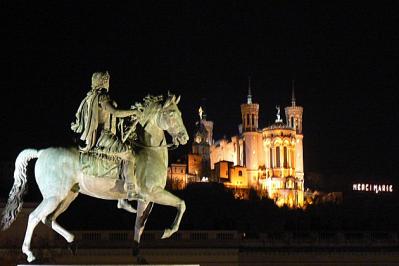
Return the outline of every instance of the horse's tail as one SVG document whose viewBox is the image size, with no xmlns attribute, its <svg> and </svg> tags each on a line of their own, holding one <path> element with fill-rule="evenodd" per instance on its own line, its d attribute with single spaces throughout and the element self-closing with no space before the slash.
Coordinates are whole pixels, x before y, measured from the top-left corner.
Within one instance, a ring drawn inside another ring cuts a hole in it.
<svg viewBox="0 0 399 266">
<path fill-rule="evenodd" d="M 0 224 L 0 229 L 3 231 L 9 228 L 10 226 L 16 218 L 22 207 L 23 203 L 23 196 L 26 188 L 27 178 L 27 164 L 31 159 L 38 158 L 40 151 L 33 149 L 24 149 L 18 156 L 15 163 L 14 179 L 14 183 L 9 195 L 7 203 L 2 213 L 2 218 Z"/>
</svg>

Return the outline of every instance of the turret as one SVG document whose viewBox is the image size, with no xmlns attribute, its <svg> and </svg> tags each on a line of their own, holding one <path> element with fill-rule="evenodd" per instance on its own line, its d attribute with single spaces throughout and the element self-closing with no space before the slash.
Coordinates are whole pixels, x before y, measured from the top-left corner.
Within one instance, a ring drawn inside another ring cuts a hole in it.
<svg viewBox="0 0 399 266">
<path fill-rule="evenodd" d="M 258 132 L 258 124 L 259 104 L 253 102 L 251 88 L 251 80 L 249 77 L 248 94 L 247 99 L 247 103 L 241 104 L 242 123 L 243 151 L 243 161 L 244 165 L 247 169 L 247 175 L 249 182 L 248 182 L 251 187 L 256 187 L 258 183 L 258 175 L 259 163 L 262 159 L 262 136 L 260 132 Z"/>
<path fill-rule="evenodd" d="M 249 78 L 248 94 L 247 99 L 247 103 L 241 104 L 242 124 L 242 128 L 243 132 L 256 132 L 258 128 L 258 120 L 259 108 L 259 104 L 255 103 L 252 102 L 251 85 L 251 79 Z"/>
<path fill-rule="evenodd" d="M 292 83 L 292 91 L 291 106 L 286 107 L 285 110 L 287 125 L 288 126 L 294 129 L 295 129 L 298 134 L 302 134 L 302 123 L 303 107 L 299 106 L 296 105 L 294 82 L 293 80 Z"/>
<path fill-rule="evenodd" d="M 294 82 L 292 80 L 292 89 L 291 106 L 286 107 L 285 110 L 287 125 L 292 128 L 296 131 L 296 145 L 295 172 L 296 172 L 295 176 L 303 181 L 304 172 L 303 151 L 303 142 L 302 125 L 303 107 L 296 105 Z"/>
</svg>

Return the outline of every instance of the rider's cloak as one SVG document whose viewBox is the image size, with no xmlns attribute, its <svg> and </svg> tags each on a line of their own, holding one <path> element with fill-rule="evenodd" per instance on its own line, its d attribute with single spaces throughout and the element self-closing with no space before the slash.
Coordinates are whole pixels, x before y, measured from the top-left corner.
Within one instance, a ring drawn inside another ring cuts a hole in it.
<svg viewBox="0 0 399 266">
<path fill-rule="evenodd" d="M 85 141 L 86 147 L 80 147 L 80 151 L 87 152 L 95 145 L 98 125 L 98 119 L 99 111 L 98 113 L 99 103 L 99 98 L 101 94 L 98 90 L 91 90 L 83 100 L 80 105 L 76 114 L 76 122 L 71 124 L 71 129 L 77 133 L 81 133 L 80 140 Z"/>
</svg>

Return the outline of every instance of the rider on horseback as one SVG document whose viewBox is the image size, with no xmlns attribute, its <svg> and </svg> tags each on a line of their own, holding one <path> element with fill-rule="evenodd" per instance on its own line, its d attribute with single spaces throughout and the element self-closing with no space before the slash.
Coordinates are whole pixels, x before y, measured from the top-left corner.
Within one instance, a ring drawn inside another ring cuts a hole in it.
<svg viewBox="0 0 399 266">
<path fill-rule="evenodd" d="M 128 118 L 137 119 L 141 112 L 134 110 L 118 110 L 115 102 L 111 100 L 108 93 L 110 76 L 108 72 L 97 72 L 92 75 L 92 82 L 91 89 L 80 105 L 76 115 L 76 122 L 71 124 L 71 129 L 75 132 L 81 134 L 80 139 L 85 142 L 86 147 L 78 147 L 82 153 L 91 153 L 94 155 L 104 155 L 110 158 L 116 158 L 121 159 L 123 167 L 123 174 L 127 191 L 127 197 L 129 200 L 141 198 L 137 193 L 136 177 L 135 174 L 135 159 L 133 151 L 127 143 L 123 143 L 117 135 L 123 132 L 117 132 L 117 128 L 116 124 L 117 118 Z"/>
</svg>

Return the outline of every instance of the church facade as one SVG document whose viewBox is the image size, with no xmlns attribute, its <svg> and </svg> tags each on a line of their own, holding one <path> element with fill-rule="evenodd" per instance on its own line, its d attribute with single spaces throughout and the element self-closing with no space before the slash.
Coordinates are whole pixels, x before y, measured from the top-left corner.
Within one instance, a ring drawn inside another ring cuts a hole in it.
<svg viewBox="0 0 399 266">
<path fill-rule="evenodd" d="M 197 123 L 197 129 L 195 133 L 192 148 L 192 153 L 188 155 L 187 166 L 186 182 L 197 182 L 203 180 L 205 176 L 207 181 L 222 182 L 225 186 L 233 189 L 237 192 L 252 189 L 256 190 L 259 194 L 273 199 L 278 206 L 286 205 L 291 208 L 302 207 L 304 203 L 304 176 L 302 123 L 303 107 L 297 106 L 293 89 L 291 105 L 284 108 L 286 120 L 285 124 L 280 116 L 280 108 L 278 107 L 277 118 L 273 124 L 263 128 L 259 128 L 259 104 L 252 101 L 251 89 L 249 85 L 248 95 L 246 103 L 241 104 L 241 111 L 242 123 L 239 127 L 239 134 L 228 139 L 213 140 L 213 122 L 208 120 L 200 107 L 200 119 Z"/>
</svg>

